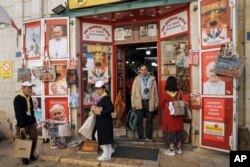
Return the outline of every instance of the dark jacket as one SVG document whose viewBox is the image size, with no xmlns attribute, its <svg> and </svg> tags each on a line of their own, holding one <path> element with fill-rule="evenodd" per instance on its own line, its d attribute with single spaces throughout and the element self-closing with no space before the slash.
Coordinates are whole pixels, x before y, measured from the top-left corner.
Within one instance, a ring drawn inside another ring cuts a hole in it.
<svg viewBox="0 0 250 167">
<path fill-rule="evenodd" d="M 99 106 L 103 108 L 101 115 L 97 115 L 96 118 L 96 124 L 98 140 L 99 145 L 104 145 L 113 143 L 113 126 L 111 114 L 114 110 L 114 107 L 111 100 L 109 96 L 103 96 L 99 102 L 98 102 L 97 106 Z"/>
<path fill-rule="evenodd" d="M 17 122 L 17 127 L 22 128 L 23 128 L 29 125 L 36 123 L 36 120 L 34 114 L 32 98 L 30 98 L 30 108 L 31 116 L 27 115 L 27 110 L 28 112 L 26 100 L 23 96 L 19 95 L 17 95 L 14 99 L 14 106 L 15 114 Z"/>
</svg>

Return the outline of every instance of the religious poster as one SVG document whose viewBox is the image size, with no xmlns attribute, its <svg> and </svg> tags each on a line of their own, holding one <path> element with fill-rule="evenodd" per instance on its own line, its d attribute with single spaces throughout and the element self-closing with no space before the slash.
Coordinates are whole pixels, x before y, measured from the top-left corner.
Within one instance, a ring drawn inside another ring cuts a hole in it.
<svg viewBox="0 0 250 167">
<path fill-rule="evenodd" d="M 139 33 L 140 31 L 140 36 L 147 36 L 148 34 L 148 26 L 146 25 L 142 25 L 141 27 L 140 25 Z"/>
<path fill-rule="evenodd" d="M 86 54 L 87 58 L 86 66 L 88 73 L 88 84 L 93 84 L 97 81 L 101 80 L 105 82 L 106 84 L 108 81 L 109 76 L 108 71 L 108 59 L 111 55 L 112 52 L 111 47 L 110 45 L 99 45 L 85 44 L 83 50 L 84 48 L 84 53 Z"/>
<path fill-rule="evenodd" d="M 233 79 L 232 77 L 218 76 L 218 75 L 214 73 L 214 66 L 216 59 L 219 54 L 219 50 L 217 51 L 203 52 L 202 55 L 202 89 L 203 95 L 232 95 L 233 93 Z"/>
<path fill-rule="evenodd" d="M 179 13 L 168 17 L 164 19 L 160 20 L 160 36 L 161 38 L 168 37 L 182 33 L 187 32 L 188 30 L 188 13 L 185 9 L 185 11 Z"/>
<path fill-rule="evenodd" d="M 228 0 L 205 0 L 201 1 L 201 29 L 202 47 L 209 47 L 224 44 L 227 40 L 228 36 L 228 32 L 227 28 L 229 27 L 230 23 L 230 15 L 228 14 L 230 9 L 228 8 L 227 7 Z"/>
<path fill-rule="evenodd" d="M 42 108 L 41 101 L 41 97 L 33 96 L 32 95 L 33 106 L 34 114 L 36 119 L 37 125 L 37 131 L 39 136 L 42 136 L 42 121 L 44 121 L 43 116 L 44 114 Z"/>
<path fill-rule="evenodd" d="M 60 62 L 61 63 L 57 63 L 53 65 L 55 68 L 56 73 L 56 77 L 55 81 L 51 82 L 48 82 L 49 95 L 66 95 L 68 91 L 66 90 L 68 89 L 67 84 L 67 79 L 66 81 L 67 73 L 67 67 L 66 63 Z"/>
<path fill-rule="evenodd" d="M 69 42 L 68 39 L 68 28 L 67 23 L 68 25 L 68 20 L 66 19 L 62 19 L 58 20 L 46 20 L 46 25 L 45 44 L 45 53 L 47 53 L 50 59 L 67 59 L 68 57 Z"/>
<path fill-rule="evenodd" d="M 191 65 L 198 65 L 199 63 L 199 54 L 200 52 L 199 51 L 191 50 L 190 50 L 188 54 L 188 64 Z"/>
<path fill-rule="evenodd" d="M 25 53 L 26 55 L 28 60 L 30 60 L 39 59 L 41 54 L 41 25 L 40 21 L 37 21 L 35 22 L 26 23 L 25 26 L 25 39 L 24 37 Z"/>
<path fill-rule="evenodd" d="M 46 110 L 45 117 L 46 120 L 50 120 L 62 122 L 68 122 L 69 120 L 69 115 L 68 98 L 60 97 L 62 98 L 56 98 L 52 97 L 50 98 L 46 98 L 45 101 Z"/>
<path fill-rule="evenodd" d="M 42 62 L 40 61 L 29 61 L 31 62 L 27 62 L 27 67 L 31 69 L 31 82 L 36 85 L 32 88 L 32 95 L 40 96 L 42 93 L 42 81 L 40 79 L 41 74 L 40 73 L 39 69 L 42 65 Z"/>
</svg>

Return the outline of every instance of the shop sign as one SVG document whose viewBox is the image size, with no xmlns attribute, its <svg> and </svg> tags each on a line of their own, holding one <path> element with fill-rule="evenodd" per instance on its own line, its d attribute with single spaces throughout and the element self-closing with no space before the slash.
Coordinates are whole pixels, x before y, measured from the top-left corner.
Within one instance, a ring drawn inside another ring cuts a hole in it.
<svg viewBox="0 0 250 167">
<path fill-rule="evenodd" d="M 223 99 L 205 98 L 204 101 L 204 112 L 203 131 L 203 135 L 204 139 L 216 141 L 224 142 L 225 138 L 225 125 L 224 121 L 225 113 L 225 100 Z"/>
<path fill-rule="evenodd" d="M 0 66 L 1 72 L 0 70 L 1 78 L 4 79 L 8 79 L 12 78 L 13 73 L 12 70 L 12 61 L 0 61 Z"/>
<path fill-rule="evenodd" d="M 91 41 L 108 42 L 112 42 L 112 27 L 110 25 L 96 24 L 87 23 L 83 23 L 83 40 L 86 41 Z"/>
<path fill-rule="evenodd" d="M 76 9 L 89 7 L 103 5 L 113 3 L 119 3 L 128 1 L 130 0 L 68 0 L 69 8 L 70 9 Z"/>
<path fill-rule="evenodd" d="M 173 15 L 164 19 L 160 21 L 160 37 L 162 38 L 172 36 L 180 33 L 187 32 L 188 30 L 188 14 L 186 10 L 175 15 Z"/>
</svg>

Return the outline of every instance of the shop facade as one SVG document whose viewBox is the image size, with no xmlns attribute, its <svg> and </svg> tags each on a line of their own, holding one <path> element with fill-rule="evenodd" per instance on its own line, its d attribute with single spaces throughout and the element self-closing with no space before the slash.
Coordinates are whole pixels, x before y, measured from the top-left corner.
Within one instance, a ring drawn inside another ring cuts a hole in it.
<svg viewBox="0 0 250 167">
<path fill-rule="evenodd" d="M 49 61 L 59 74 L 61 69 L 73 69 L 78 77 L 71 85 L 66 75 L 57 86 L 66 87 L 54 91 L 53 87 L 59 78 L 57 75 L 53 82 L 42 81 L 39 78 L 40 93 L 34 95 L 38 100 L 43 112 L 41 120 L 51 119 L 51 112 L 54 106 L 59 104 L 65 109 L 65 120 L 69 121 L 73 129 L 77 131 L 87 117 L 91 106 L 95 102 L 94 83 L 98 80 L 104 81 L 114 104 L 120 94 L 127 108 L 122 113 L 118 124 L 115 129 L 122 129 L 127 110 L 129 110 L 129 91 L 128 82 L 130 78 L 135 76 L 140 64 L 147 64 L 152 75 L 157 76 L 158 89 L 160 104 L 155 118 L 157 135 L 155 137 L 160 138 L 162 111 L 163 106 L 161 96 L 165 86 L 165 81 L 169 75 L 175 75 L 179 80 L 180 86 L 183 91 L 185 100 L 189 102 L 189 106 L 192 112 L 192 120 L 185 120 L 185 126 L 188 136 L 186 142 L 198 146 L 224 151 L 237 149 L 237 117 L 238 93 L 232 88 L 238 85 L 236 79 L 222 78 L 226 83 L 226 90 L 221 94 L 206 93 L 203 83 L 208 79 L 206 75 L 206 66 L 218 55 L 221 45 L 226 43 L 226 37 L 234 40 L 232 29 L 226 26 L 232 24 L 230 19 L 225 21 L 222 30 L 219 36 L 210 37 L 207 32 L 209 28 L 199 24 L 205 16 L 211 18 L 211 11 L 220 11 L 215 7 L 217 2 L 223 10 L 221 15 L 229 17 L 232 9 L 226 0 L 216 1 L 205 3 L 193 2 L 188 0 L 172 1 L 157 1 L 118 1 L 114 4 L 103 4 L 81 3 L 77 4 L 73 1 L 68 1 L 69 10 L 57 15 L 53 14 L 49 17 L 39 17 L 34 20 L 23 21 L 24 32 L 22 36 L 23 46 L 22 53 L 24 53 L 28 68 L 33 69 L 44 70 L 39 68 L 45 66 L 49 69 L 47 54 L 50 58 Z M 59 47 L 50 43 L 53 36 L 53 29 L 59 25 L 62 29 L 64 38 L 67 39 L 66 52 L 66 57 L 50 57 L 52 47 L 56 51 Z M 40 34 L 38 45 L 40 49 L 34 56 L 31 50 L 33 42 L 32 34 Z M 15 63 L 19 64 L 21 57 L 16 57 Z M 17 77 L 18 67 L 14 71 Z M 211 10 L 209 14 L 203 11 Z M 204 32 L 203 36 L 198 36 Z M 224 40 L 218 40 L 219 37 Z M 49 1 L 45 4 L 49 5 Z"/>
</svg>

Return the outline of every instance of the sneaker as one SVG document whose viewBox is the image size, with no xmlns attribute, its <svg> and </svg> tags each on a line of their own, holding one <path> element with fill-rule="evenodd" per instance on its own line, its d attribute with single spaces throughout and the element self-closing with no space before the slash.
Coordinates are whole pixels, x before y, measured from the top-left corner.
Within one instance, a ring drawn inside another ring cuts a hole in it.
<svg viewBox="0 0 250 167">
<path fill-rule="evenodd" d="M 145 141 L 149 142 L 153 142 L 153 139 L 149 138 L 146 138 Z"/>
<path fill-rule="evenodd" d="M 175 151 L 171 151 L 169 148 L 168 150 L 164 150 L 164 154 L 171 156 L 175 156 L 176 155 Z"/>
<path fill-rule="evenodd" d="M 97 158 L 100 162 L 101 161 L 111 160 L 111 157 L 105 157 L 103 154 Z"/>
<path fill-rule="evenodd" d="M 182 149 L 180 148 L 175 148 L 175 152 L 179 154 L 183 153 L 182 152 Z"/>
<path fill-rule="evenodd" d="M 29 164 L 29 160 L 26 158 L 22 158 L 22 164 L 24 165 L 28 165 Z"/>
</svg>

